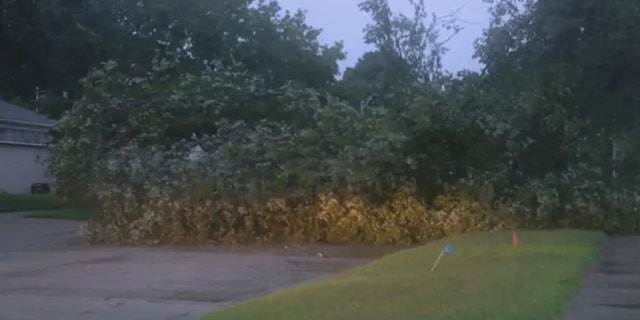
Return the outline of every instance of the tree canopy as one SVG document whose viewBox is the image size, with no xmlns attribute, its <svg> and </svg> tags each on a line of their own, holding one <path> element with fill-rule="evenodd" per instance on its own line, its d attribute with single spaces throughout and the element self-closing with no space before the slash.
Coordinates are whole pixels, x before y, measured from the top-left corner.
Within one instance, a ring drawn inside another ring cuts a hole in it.
<svg viewBox="0 0 640 320">
<path fill-rule="evenodd" d="M 206 61 L 219 61 L 225 64 L 242 64 L 248 70 L 276 86 L 292 81 L 304 86 L 326 88 L 332 84 L 338 71 L 337 62 L 344 58 L 341 44 L 323 45 L 318 40 L 319 30 L 306 24 L 304 12 L 283 12 L 276 2 L 245 0 L 229 0 L 213 1 L 197 0 L 179 1 L 159 0 L 125 1 L 121 0 L 89 1 L 28 0 L 24 1 L 3 1 L 0 9 L 0 41 L 6 45 L 0 54 L 1 68 L 0 95 L 5 98 L 33 102 L 37 86 L 48 94 L 53 105 L 41 107 L 50 115 L 57 117 L 82 95 L 80 81 L 90 70 L 109 60 L 118 61 L 121 67 L 135 71 L 149 69 L 151 58 L 158 54 L 171 54 L 183 64 L 183 68 L 200 68 Z M 66 104 L 58 100 L 64 95 L 70 97 Z"/>
</svg>

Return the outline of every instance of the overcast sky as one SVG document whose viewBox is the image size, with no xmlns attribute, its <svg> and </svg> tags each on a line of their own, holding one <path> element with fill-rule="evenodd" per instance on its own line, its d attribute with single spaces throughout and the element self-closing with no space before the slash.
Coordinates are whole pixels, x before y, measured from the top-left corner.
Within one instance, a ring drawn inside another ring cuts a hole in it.
<svg viewBox="0 0 640 320">
<path fill-rule="evenodd" d="M 363 28 L 371 20 L 369 16 L 359 11 L 358 4 L 362 0 L 277 0 L 283 9 L 293 11 L 300 9 L 306 10 L 308 23 L 323 30 L 320 38 L 323 43 L 332 43 L 339 40 L 343 40 L 347 54 L 347 60 L 342 63 L 342 68 L 353 65 L 364 52 L 371 50 L 363 42 Z M 489 16 L 487 12 L 487 5 L 481 0 L 424 0 L 429 10 L 439 16 L 455 12 L 459 9 L 457 16 L 463 21 L 464 30 L 448 43 L 449 52 L 444 58 L 444 65 L 447 70 L 454 72 L 465 69 L 479 70 L 480 64 L 472 58 L 474 50 L 473 46 L 474 40 L 481 36 L 483 29 L 489 24 Z M 412 11 L 408 0 L 389 0 L 392 10 L 396 12 L 402 12 L 410 16 Z"/>
</svg>

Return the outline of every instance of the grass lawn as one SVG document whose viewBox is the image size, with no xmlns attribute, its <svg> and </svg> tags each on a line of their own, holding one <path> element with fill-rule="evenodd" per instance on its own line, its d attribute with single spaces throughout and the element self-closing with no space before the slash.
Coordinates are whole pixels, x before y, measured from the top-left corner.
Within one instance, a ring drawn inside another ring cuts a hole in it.
<svg viewBox="0 0 640 320">
<path fill-rule="evenodd" d="M 60 206 L 53 195 L 20 195 L 4 194 L 0 193 L 0 212 L 22 212 L 40 210 L 58 209 Z"/>
<path fill-rule="evenodd" d="M 511 234 L 507 232 L 481 233 L 465 235 L 392 254 L 363 267 L 351 270 L 325 280 L 288 289 L 205 316 L 202 320 L 238 320 L 245 319 L 268 320 L 317 320 L 334 319 L 367 320 L 405 320 L 434 319 L 477 320 L 481 319 L 502 320 L 545 320 L 556 319 L 578 287 L 582 274 L 596 255 L 604 236 L 599 233 L 571 230 L 524 232 L 520 233 L 520 247 L 514 248 L 511 244 Z M 446 242 L 452 244 L 454 250 L 451 255 L 443 257 L 435 272 L 431 273 L 430 268 Z"/>
<path fill-rule="evenodd" d="M 25 217 L 29 218 L 40 219 L 49 219 L 70 220 L 74 220 L 83 221 L 87 220 L 92 216 L 92 212 L 88 210 L 78 209 L 59 209 L 55 210 L 36 211 L 28 213 Z"/>
</svg>

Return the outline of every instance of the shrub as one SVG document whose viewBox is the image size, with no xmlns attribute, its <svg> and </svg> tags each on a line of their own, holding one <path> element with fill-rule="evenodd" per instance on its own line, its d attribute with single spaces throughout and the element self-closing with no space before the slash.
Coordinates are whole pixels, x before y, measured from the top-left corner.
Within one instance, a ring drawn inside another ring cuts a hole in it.
<svg viewBox="0 0 640 320">
<path fill-rule="evenodd" d="M 216 200 L 215 193 L 208 188 L 192 188 L 180 194 L 166 188 L 155 188 L 148 194 L 137 199 L 130 188 L 103 185 L 104 191 L 101 201 L 104 205 L 99 214 L 90 222 L 84 234 L 90 242 L 125 244 L 181 244 L 275 242 L 373 243 L 384 244 L 407 244 L 418 243 L 451 235 L 461 232 L 491 229 L 497 225 L 488 212 L 482 212 L 483 208 L 480 204 L 464 200 L 458 200 L 453 196 L 443 198 L 442 202 L 433 207 L 429 207 L 412 193 L 399 192 L 386 202 L 376 203 L 361 196 L 340 197 L 334 194 L 320 194 L 311 198 L 271 199 L 263 203 L 231 202 L 220 199 Z"/>
<path fill-rule="evenodd" d="M 381 197 L 375 192 L 356 192 L 362 184 L 367 191 L 367 182 L 358 185 L 358 178 L 349 177 L 312 188 L 306 184 L 297 182 L 292 185 L 304 187 L 294 192 L 289 190 L 291 178 L 283 179 L 278 177 L 286 176 L 285 168 L 293 167 L 298 160 L 284 158 L 281 153 L 287 152 L 287 145 L 263 144 L 245 141 L 243 145 L 236 144 L 239 140 L 256 138 L 255 131 L 264 132 L 268 129 L 250 130 L 242 126 L 228 132 L 229 138 L 220 137 L 199 139 L 196 143 L 211 151 L 194 161 L 188 157 L 190 149 L 183 146 L 194 145 L 197 141 L 187 141 L 170 150 L 132 145 L 112 153 L 96 166 L 96 172 L 103 178 L 91 185 L 91 191 L 102 205 L 101 209 L 85 230 L 86 237 L 92 242 L 101 242 L 127 244 L 181 244 L 266 242 L 281 241 L 343 243 L 375 243 L 408 244 L 422 242 L 466 231 L 485 230 L 498 226 L 500 221 L 491 214 L 491 208 L 461 194 L 450 194 L 439 198 L 432 204 L 427 203 L 415 188 L 402 187 L 401 180 L 388 178 L 386 189 L 393 190 L 391 196 Z M 279 159 L 279 166 L 269 166 L 267 157 Z M 299 143 L 297 149 L 312 148 L 316 145 Z M 349 161 L 333 164 L 348 169 Z M 253 166 L 248 165 L 249 158 L 255 161 Z M 253 149 L 237 150 L 250 145 Z M 339 172 L 331 167 L 327 166 L 330 171 Z"/>
</svg>

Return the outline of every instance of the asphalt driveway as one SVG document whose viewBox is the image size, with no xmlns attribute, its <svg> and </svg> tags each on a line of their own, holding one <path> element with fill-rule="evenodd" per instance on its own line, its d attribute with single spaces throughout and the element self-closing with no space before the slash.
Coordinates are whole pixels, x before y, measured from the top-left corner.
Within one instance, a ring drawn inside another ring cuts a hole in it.
<svg viewBox="0 0 640 320">
<path fill-rule="evenodd" d="M 323 277 L 368 262 L 365 258 L 335 258 L 298 252 L 247 250 L 198 249 L 186 250 L 149 248 L 87 247 L 74 236 L 78 226 L 76 222 L 25 219 L 17 214 L 0 214 L 0 320 L 77 319 L 89 320 L 106 319 L 138 319 L 143 320 L 194 319 L 203 314 L 246 299 L 266 294 L 290 285 Z"/>
</svg>

